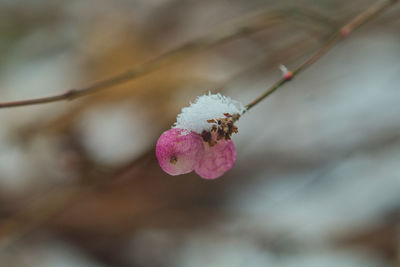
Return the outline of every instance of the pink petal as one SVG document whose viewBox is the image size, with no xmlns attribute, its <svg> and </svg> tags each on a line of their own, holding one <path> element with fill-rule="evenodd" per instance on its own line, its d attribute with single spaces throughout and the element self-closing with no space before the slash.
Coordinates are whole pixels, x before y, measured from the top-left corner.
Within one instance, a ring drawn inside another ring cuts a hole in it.
<svg viewBox="0 0 400 267">
<path fill-rule="evenodd" d="M 216 145 L 211 147 L 208 143 L 203 142 L 204 146 L 204 152 L 199 162 L 195 168 L 196 173 L 203 178 L 208 179 L 214 179 L 219 177 L 232 168 L 235 162 L 236 158 L 236 152 L 234 144 L 231 140 L 219 140 Z"/>
<path fill-rule="evenodd" d="M 171 175 L 178 175 L 188 173 L 192 171 L 199 160 L 204 149 L 202 140 L 200 135 L 192 132 L 186 133 L 181 129 L 174 128 L 164 132 L 157 141 L 156 150 L 156 155 L 162 169 L 167 173 Z"/>
</svg>

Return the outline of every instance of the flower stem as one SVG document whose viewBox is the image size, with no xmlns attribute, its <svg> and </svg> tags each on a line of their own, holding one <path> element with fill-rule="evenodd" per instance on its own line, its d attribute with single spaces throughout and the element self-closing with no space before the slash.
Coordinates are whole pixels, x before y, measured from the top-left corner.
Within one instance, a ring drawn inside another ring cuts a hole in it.
<svg viewBox="0 0 400 267">
<path fill-rule="evenodd" d="M 332 48 L 340 41 L 346 37 L 352 32 L 359 27 L 372 19 L 381 13 L 389 7 L 399 1 L 397 0 L 383 0 L 377 2 L 373 5 L 354 18 L 346 24 L 339 30 L 331 36 L 327 42 L 306 60 L 298 66 L 291 71 L 284 74 L 284 76 L 270 87 L 261 95 L 250 103 L 245 106 L 247 111 L 256 105 L 291 80 L 301 72 L 314 63 L 325 54 Z"/>
</svg>

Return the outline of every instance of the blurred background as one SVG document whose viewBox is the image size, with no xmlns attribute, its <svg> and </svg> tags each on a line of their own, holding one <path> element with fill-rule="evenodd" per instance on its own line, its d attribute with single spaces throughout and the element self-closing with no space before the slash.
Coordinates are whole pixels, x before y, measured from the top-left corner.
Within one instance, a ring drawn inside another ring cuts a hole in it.
<svg viewBox="0 0 400 267">
<path fill-rule="evenodd" d="M 284 0 L 280 1 L 262 0 L 68 0 L 0 0 L 0 102 L 58 94 L 73 88 L 80 88 L 147 62 L 187 43 L 191 43 L 151 67 L 147 74 L 130 81 L 79 99 L 49 104 L 0 110 L 0 266 L 60 267 L 147 266 L 197 267 L 202 266 L 263 266 L 306 267 L 400 266 L 400 8 L 395 6 L 354 33 L 294 80 L 255 107 L 238 121 L 239 133 L 234 138 L 238 156 L 235 167 L 222 177 L 212 181 L 204 180 L 193 174 L 172 177 L 160 170 L 154 151 L 157 137 L 174 123 L 176 114 L 202 93 L 219 91 L 246 104 L 256 97 L 281 76 L 279 64 L 293 68 L 321 46 L 335 30 L 376 1 L 372 0 Z"/>
</svg>

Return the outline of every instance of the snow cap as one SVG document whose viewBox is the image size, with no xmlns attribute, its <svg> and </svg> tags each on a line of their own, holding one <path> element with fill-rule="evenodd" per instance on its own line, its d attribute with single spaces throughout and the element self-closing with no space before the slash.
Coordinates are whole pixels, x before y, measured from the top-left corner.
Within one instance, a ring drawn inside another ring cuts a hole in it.
<svg viewBox="0 0 400 267">
<path fill-rule="evenodd" d="M 190 107 L 184 107 L 179 115 L 178 113 L 176 124 L 174 124 L 172 128 L 184 129 L 189 132 L 194 132 L 200 134 L 205 130 L 210 131 L 213 124 L 206 121 L 213 119 L 223 118 L 225 113 L 233 114 L 237 114 L 241 115 L 245 110 L 245 108 L 240 102 L 233 100 L 229 97 L 224 96 L 219 93 L 212 95 L 210 91 L 209 93 L 198 97 L 197 98 L 194 103 L 190 103 Z"/>
</svg>

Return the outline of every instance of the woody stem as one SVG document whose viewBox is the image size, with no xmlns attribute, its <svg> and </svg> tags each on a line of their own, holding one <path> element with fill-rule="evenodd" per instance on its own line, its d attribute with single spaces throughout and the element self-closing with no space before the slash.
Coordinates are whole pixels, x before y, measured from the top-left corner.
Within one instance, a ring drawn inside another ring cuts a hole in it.
<svg viewBox="0 0 400 267">
<path fill-rule="evenodd" d="M 246 109 L 245 112 L 249 110 L 274 92 L 280 88 L 285 84 L 290 81 L 301 72 L 314 63 L 324 55 L 331 49 L 340 41 L 350 34 L 356 29 L 367 22 L 371 20 L 389 7 L 399 1 L 397 0 L 382 0 L 377 2 L 367 9 L 351 20 L 329 38 L 327 42 L 302 63 L 291 71 L 286 72 L 283 77 L 277 81 L 270 87 L 261 95 L 257 98 L 245 106 Z"/>
</svg>

